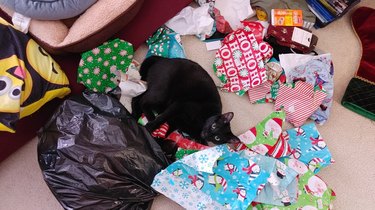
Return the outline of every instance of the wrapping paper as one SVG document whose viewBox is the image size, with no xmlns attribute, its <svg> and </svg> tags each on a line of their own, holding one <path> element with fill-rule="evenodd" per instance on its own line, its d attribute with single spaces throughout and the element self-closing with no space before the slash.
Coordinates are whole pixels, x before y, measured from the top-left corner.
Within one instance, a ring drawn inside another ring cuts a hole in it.
<svg viewBox="0 0 375 210">
<path fill-rule="evenodd" d="M 325 57 L 326 56 L 330 56 L 330 54 L 317 55 L 303 54 L 289 53 L 285 53 L 279 55 L 280 64 L 285 72 L 286 76 L 288 76 L 291 71 L 295 68 L 308 62 L 312 60 L 320 58 L 321 56 Z"/>
<path fill-rule="evenodd" d="M 327 184 L 320 178 L 307 168 L 305 164 L 295 159 L 286 158 L 282 160 L 285 164 L 299 173 L 298 190 L 298 198 L 297 202 L 285 207 L 281 206 L 277 206 L 264 204 L 254 204 L 254 209 L 262 210 L 265 209 L 291 210 L 297 209 L 306 210 L 329 209 L 333 209 L 332 201 L 334 200 L 336 196 L 333 190 L 327 186 Z"/>
<path fill-rule="evenodd" d="M 223 207 L 234 209 L 309 209 L 327 209 L 332 208 L 332 202 L 335 197 L 334 193 L 316 174 L 323 168 L 334 162 L 325 142 L 313 122 L 309 124 L 282 132 L 282 126 L 286 116 L 285 112 L 279 111 L 271 114 L 253 128 L 238 137 L 243 142 L 236 145 L 236 152 L 231 151 L 226 145 L 222 145 L 206 149 L 190 147 L 186 149 L 179 148 L 177 152 L 180 160 L 170 166 L 164 171 L 157 175 L 154 181 L 155 189 L 188 209 L 219 209 Z M 262 181 L 255 184 L 246 185 L 240 181 L 247 180 L 242 177 L 244 171 L 248 175 L 247 179 L 252 183 L 262 175 Z M 184 190 L 179 189 L 183 184 L 177 184 L 187 180 L 190 185 Z M 192 185 L 196 187 L 191 199 L 187 189 Z M 237 194 L 237 200 L 230 192 Z M 247 206 L 249 200 L 253 201 L 251 205 Z M 176 176 L 181 179 L 175 180 Z"/>
<path fill-rule="evenodd" d="M 213 16 L 214 18 L 214 10 L 215 0 L 195 0 L 196 3 L 200 5 L 198 6 L 202 6 L 207 4 L 209 5 L 209 9 L 208 11 L 212 18 Z"/>
<path fill-rule="evenodd" d="M 242 27 L 241 21 L 254 15 L 255 14 L 252 9 L 248 0 L 233 0 L 229 1 L 225 0 L 215 0 L 215 8 L 219 11 L 221 16 L 228 22 L 231 28 L 231 29 L 236 30 L 241 27 Z M 220 29 L 220 21 L 218 24 L 218 28 Z M 224 31 L 217 30 L 223 33 Z"/>
<path fill-rule="evenodd" d="M 299 81 L 293 84 L 288 83 L 284 84 L 281 84 L 275 103 L 275 110 L 284 109 L 286 113 L 286 119 L 295 126 L 299 126 L 303 125 L 306 120 L 318 109 L 320 105 L 323 101 L 327 94 L 318 87 L 318 86 L 314 88 L 314 86 L 306 82 Z"/>
<path fill-rule="evenodd" d="M 272 82 L 268 81 L 267 81 L 262 84 L 256 87 L 252 88 L 251 88 L 247 91 L 249 98 L 249 99 L 251 103 L 255 103 L 259 100 L 263 99 L 267 97 L 267 94 L 271 94 L 271 92 Z"/>
<path fill-rule="evenodd" d="M 250 159 L 241 156 L 235 152 L 231 152 L 226 145 L 221 145 L 197 152 L 182 159 L 174 163 L 165 169 L 170 174 L 174 174 L 176 179 L 178 176 L 178 184 L 174 181 L 163 182 L 168 186 L 158 184 L 164 179 L 168 179 L 168 176 L 163 176 L 163 172 L 158 174 L 155 178 L 152 187 L 163 194 L 162 188 L 166 189 L 173 190 L 175 196 L 170 195 L 170 198 L 174 200 L 178 203 L 184 203 L 182 206 L 188 209 L 203 209 L 207 208 L 207 204 L 202 207 L 202 202 L 208 203 L 212 200 L 227 208 L 236 209 L 247 209 L 251 202 L 256 197 L 259 187 L 263 184 L 265 184 L 270 174 L 263 170 L 260 166 Z M 174 190 L 181 185 L 193 186 L 198 190 L 195 195 L 201 195 L 206 194 L 212 198 L 206 200 L 200 199 L 195 199 L 189 200 L 192 205 L 187 205 L 183 201 L 179 200 L 177 194 L 182 195 L 185 191 Z M 193 205 L 196 208 L 191 208 Z"/>
<path fill-rule="evenodd" d="M 157 30 L 153 35 L 146 40 L 146 44 L 148 45 L 149 49 L 147 53 L 146 58 L 151 56 L 153 55 L 170 58 L 186 58 L 186 57 L 183 46 L 182 45 L 180 35 L 174 32 L 167 28 L 162 27 Z"/>
<path fill-rule="evenodd" d="M 274 82 L 277 81 L 282 74 L 283 72 L 283 68 L 278 60 L 274 58 L 271 58 L 267 64 L 266 63 L 266 68 L 268 79 L 269 80 Z"/>
<path fill-rule="evenodd" d="M 284 55 L 280 55 L 280 61 L 284 67 L 286 65 L 286 74 L 287 82 L 292 82 L 300 80 L 305 81 L 315 86 L 319 86 L 320 88 L 324 89 L 327 95 L 316 111 L 312 114 L 310 118 L 314 120 L 319 124 L 324 124 L 327 120 L 329 116 L 331 105 L 332 107 L 334 85 L 333 78 L 334 71 L 333 68 L 331 56 L 330 54 L 326 54 L 317 56 L 304 56 L 289 54 Z"/>
<path fill-rule="evenodd" d="M 256 101 L 255 103 L 259 104 L 264 103 L 272 103 L 276 100 L 278 93 L 278 91 L 280 87 L 280 81 L 275 81 L 277 82 L 273 82 L 268 93 L 262 98 Z"/>
<path fill-rule="evenodd" d="M 151 135 L 156 138 L 160 138 L 164 139 L 165 138 L 167 133 L 169 129 L 169 127 L 168 123 L 163 123 L 160 127 L 151 132 Z M 143 113 L 139 119 L 138 118 L 138 123 L 144 126 L 145 125 L 148 123 L 148 119 L 147 118 Z"/>
<path fill-rule="evenodd" d="M 133 60 L 127 69 L 127 73 L 121 73 L 121 80 L 119 86 L 121 89 L 121 94 L 125 96 L 131 97 L 135 97 L 141 94 L 146 91 L 147 87 L 147 83 L 141 80 L 140 81 L 141 77 L 139 73 L 139 68 L 140 64 L 137 61 Z"/>
<path fill-rule="evenodd" d="M 175 156 L 177 160 L 181 159 L 186 156 L 194 153 L 200 150 L 188 149 L 178 148 L 176 153 Z"/>
<path fill-rule="evenodd" d="M 209 4 L 205 4 L 200 7 L 194 8 L 190 6 L 186 7 L 175 16 L 171 19 L 165 23 L 166 26 L 174 31 L 179 34 L 184 35 L 197 35 L 202 41 L 206 38 L 211 36 L 215 31 L 213 27 L 214 25 L 214 20 L 209 13 L 210 8 Z"/>
<path fill-rule="evenodd" d="M 273 57 L 266 63 L 266 65 L 267 81 L 261 85 L 257 87 L 249 89 L 248 92 L 249 99 L 251 103 L 270 103 L 274 102 L 277 96 L 280 85 L 280 83 L 285 82 L 285 75 L 281 66 L 277 60 Z"/>
<path fill-rule="evenodd" d="M 244 133 L 238 136 L 243 145 L 237 145 L 237 150 L 244 148 L 244 145 L 250 149 L 262 155 L 265 155 L 274 151 L 273 147 L 277 142 L 279 137 L 282 132 L 282 126 L 285 120 L 285 112 L 281 111 L 277 111 L 272 113 L 268 116 L 261 122 Z"/>
<path fill-rule="evenodd" d="M 295 159 L 297 159 L 305 164 L 311 170 L 316 174 L 323 168 L 334 162 L 334 161 L 325 141 L 323 139 L 314 123 L 306 124 L 300 127 L 293 128 L 282 132 L 280 124 L 274 123 L 285 118 L 280 117 L 279 119 L 274 116 L 278 113 L 273 113 L 256 126 L 238 137 L 243 142 L 236 145 L 236 150 L 239 151 L 249 149 L 259 154 L 265 155 L 276 158 L 289 157 Z M 274 135 L 267 138 L 264 135 L 268 133 L 273 133 Z"/>
<path fill-rule="evenodd" d="M 85 85 L 89 89 L 95 92 L 108 92 L 117 87 L 120 81 L 120 72 L 125 73 L 133 58 L 133 48 L 132 44 L 119 39 L 115 39 L 108 42 L 103 43 L 103 45 L 86 52 L 82 53 L 81 58 L 78 69 L 78 76 L 77 81 Z"/>
<path fill-rule="evenodd" d="M 130 113 L 132 113 L 132 109 L 131 104 L 132 98 L 137 96 L 141 94 L 147 90 L 147 83 L 144 81 L 140 80 L 141 77 L 139 73 L 139 68 L 140 64 L 137 61 L 133 60 L 129 66 L 126 73 L 121 73 L 121 80 L 118 86 L 121 90 L 120 102 L 121 102 Z"/>
<path fill-rule="evenodd" d="M 312 171 L 316 175 L 321 169 L 330 165 L 333 161 L 331 154 L 328 148 L 326 143 L 322 137 L 314 123 L 310 123 L 296 128 L 288 130 L 282 134 L 288 139 L 291 150 L 291 158 L 297 159 L 307 165 L 308 169 Z"/>
<path fill-rule="evenodd" d="M 213 9 L 214 15 L 215 20 L 216 30 L 221 33 L 226 34 L 233 32 L 233 30 L 228 22 L 229 21 L 226 21 L 224 16 L 222 15 L 218 9 L 214 7 Z"/>
<path fill-rule="evenodd" d="M 258 194 L 254 201 L 255 202 L 280 206 L 286 206 L 296 202 L 298 198 L 298 194 L 297 185 L 298 183 L 297 172 L 280 161 L 271 157 L 260 155 L 247 149 L 248 150 L 244 150 L 240 153 L 242 157 L 246 157 L 252 160 L 270 174 L 270 176 L 267 180 L 267 184 L 263 185 L 261 190 L 259 190 Z"/>
<path fill-rule="evenodd" d="M 188 181 L 180 178 L 183 172 L 182 170 L 176 170 L 172 173 L 166 170 L 162 170 L 159 174 L 156 175 L 153 182 L 151 186 L 157 191 L 162 194 L 174 201 L 183 207 L 189 210 L 222 210 L 227 209 L 215 201 L 208 195 L 202 192 Z"/>
<path fill-rule="evenodd" d="M 263 40 L 263 36 L 265 29 L 265 27 L 261 24 L 263 23 L 251 21 L 241 21 L 243 27 L 247 27 L 254 35 L 258 43 L 261 43 Z"/>
<path fill-rule="evenodd" d="M 281 132 L 282 127 L 282 123 L 276 123 L 285 120 L 285 112 L 276 112 L 267 117 L 255 127 L 239 136 L 242 143 L 236 145 L 236 150 L 243 156 L 252 157 L 252 160 L 260 166 L 264 170 L 270 173 L 269 177 L 266 184 L 259 186 L 259 192 L 257 197 L 248 209 L 280 209 L 284 210 L 299 209 L 332 209 L 332 202 L 335 198 L 335 193 L 320 178 L 315 175 L 323 168 L 334 162 L 326 144 L 314 123 L 308 124 Z M 288 183 L 290 185 L 280 184 L 286 181 L 277 179 L 284 176 L 289 168 L 293 169 L 298 174 L 298 178 Z M 264 159 L 272 157 L 276 158 L 286 165 L 286 167 L 278 161 L 274 163 L 264 161 Z M 271 137 L 265 138 L 268 133 L 276 134 Z M 270 168 L 277 171 L 269 172 Z M 266 155 L 271 157 L 262 156 L 261 154 Z"/>
<path fill-rule="evenodd" d="M 194 140 L 183 134 L 177 131 L 174 131 L 166 137 L 167 140 L 171 140 L 176 142 L 177 146 L 183 149 L 196 150 L 201 150 L 209 148 L 209 146 L 204 145 L 194 141 Z"/>
<path fill-rule="evenodd" d="M 265 66 L 265 62 L 272 56 L 272 48 L 268 43 L 264 42 L 258 43 L 257 38 L 252 31 L 258 29 L 245 26 L 244 28 L 235 31 L 229 34 L 224 38 L 222 46 L 216 53 L 213 67 L 216 74 L 223 84 L 221 89 L 228 92 L 234 92 L 239 95 L 243 95 L 249 89 L 260 85 L 265 82 L 267 78 Z"/>
</svg>

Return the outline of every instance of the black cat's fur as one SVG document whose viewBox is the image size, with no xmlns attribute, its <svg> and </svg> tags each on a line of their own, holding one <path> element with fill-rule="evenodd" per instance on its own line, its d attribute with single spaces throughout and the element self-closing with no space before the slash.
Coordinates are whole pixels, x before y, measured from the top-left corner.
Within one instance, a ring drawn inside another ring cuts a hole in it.
<svg viewBox="0 0 375 210">
<path fill-rule="evenodd" d="M 149 121 L 146 126 L 149 131 L 153 131 L 166 121 L 170 125 L 169 132 L 178 129 L 188 134 L 194 139 L 201 143 L 205 144 L 209 141 L 215 144 L 220 144 L 237 141 L 239 139 L 231 132 L 230 125 L 230 120 L 234 117 L 232 112 L 222 114 L 222 106 L 220 96 L 214 82 L 210 76 L 199 64 L 187 59 L 175 58 L 171 59 L 155 56 L 147 58 L 142 64 L 140 71 L 141 79 L 147 82 L 148 88 L 146 92 L 139 96 L 133 98 L 132 103 L 133 116 L 137 119 L 143 112 Z M 155 118 L 154 111 L 158 114 Z"/>
</svg>

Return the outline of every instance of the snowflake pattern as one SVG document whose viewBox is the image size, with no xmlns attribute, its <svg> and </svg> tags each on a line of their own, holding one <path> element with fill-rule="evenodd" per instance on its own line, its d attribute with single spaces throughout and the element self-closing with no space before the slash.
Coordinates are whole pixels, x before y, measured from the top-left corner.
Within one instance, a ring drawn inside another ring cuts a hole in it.
<svg viewBox="0 0 375 210">
<path fill-rule="evenodd" d="M 179 186 L 183 189 L 187 189 L 190 184 L 188 182 L 184 181 L 183 181 L 179 183 Z"/>
<path fill-rule="evenodd" d="M 206 163 L 208 160 L 208 158 L 206 154 L 203 154 L 198 158 L 201 163 Z"/>
<path fill-rule="evenodd" d="M 153 185 L 156 186 L 160 186 L 161 182 L 159 179 L 155 179 L 153 182 Z"/>
<path fill-rule="evenodd" d="M 258 67 L 262 69 L 263 68 L 265 68 L 264 62 L 263 61 L 259 61 L 261 62 L 258 62 Z"/>
<path fill-rule="evenodd" d="M 216 59 L 215 57 L 214 64 L 217 66 L 222 66 L 223 64 L 223 60 L 221 58 L 217 57 Z"/>
<path fill-rule="evenodd" d="M 183 193 L 182 196 L 182 198 L 187 199 L 189 198 L 189 193 Z"/>
<path fill-rule="evenodd" d="M 246 77 L 250 74 L 249 73 L 247 69 L 243 69 L 239 71 L 239 75 L 242 77 Z"/>
<path fill-rule="evenodd" d="M 259 50 L 259 46 L 257 42 L 253 42 L 255 43 L 252 43 L 252 48 L 255 50 Z"/>
<path fill-rule="evenodd" d="M 224 153 L 224 150 L 226 149 L 224 149 L 226 145 L 219 145 L 221 146 L 217 146 L 216 145 L 215 150 L 220 153 Z"/>
<path fill-rule="evenodd" d="M 203 210 L 207 209 L 207 208 L 205 204 L 201 202 L 200 201 L 197 205 L 197 209 L 199 210 Z"/>
<path fill-rule="evenodd" d="M 240 59 L 242 57 L 242 53 L 241 50 L 237 50 L 239 49 L 233 51 L 233 57 L 236 59 Z"/>
<path fill-rule="evenodd" d="M 196 193 L 200 190 L 198 188 L 194 188 L 193 187 L 192 192 Z"/>
<path fill-rule="evenodd" d="M 249 32 L 251 32 L 251 28 L 249 26 L 245 26 L 244 29 L 244 31 Z"/>
</svg>

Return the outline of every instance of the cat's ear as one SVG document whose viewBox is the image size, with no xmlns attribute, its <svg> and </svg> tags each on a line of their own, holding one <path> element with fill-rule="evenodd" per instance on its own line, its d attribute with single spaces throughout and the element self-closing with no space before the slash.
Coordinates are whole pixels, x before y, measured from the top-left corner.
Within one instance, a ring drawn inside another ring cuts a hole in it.
<svg viewBox="0 0 375 210">
<path fill-rule="evenodd" d="M 221 119 L 222 119 L 224 123 L 228 123 L 233 119 L 234 113 L 232 112 L 229 112 L 225 113 L 221 115 Z"/>
</svg>

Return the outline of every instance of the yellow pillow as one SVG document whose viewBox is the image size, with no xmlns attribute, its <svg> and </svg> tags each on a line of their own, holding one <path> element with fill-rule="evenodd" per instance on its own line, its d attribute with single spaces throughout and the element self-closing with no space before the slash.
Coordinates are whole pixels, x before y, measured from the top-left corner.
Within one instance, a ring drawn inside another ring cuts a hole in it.
<svg viewBox="0 0 375 210">
<path fill-rule="evenodd" d="M 56 97 L 62 98 L 70 93 L 69 82 L 67 77 L 58 64 L 33 40 L 26 35 L 17 30 L 3 19 L 0 17 L 0 109 L 0 131 L 4 131 L 15 132 L 15 125 L 17 120 L 33 113 L 49 101 Z"/>
</svg>

